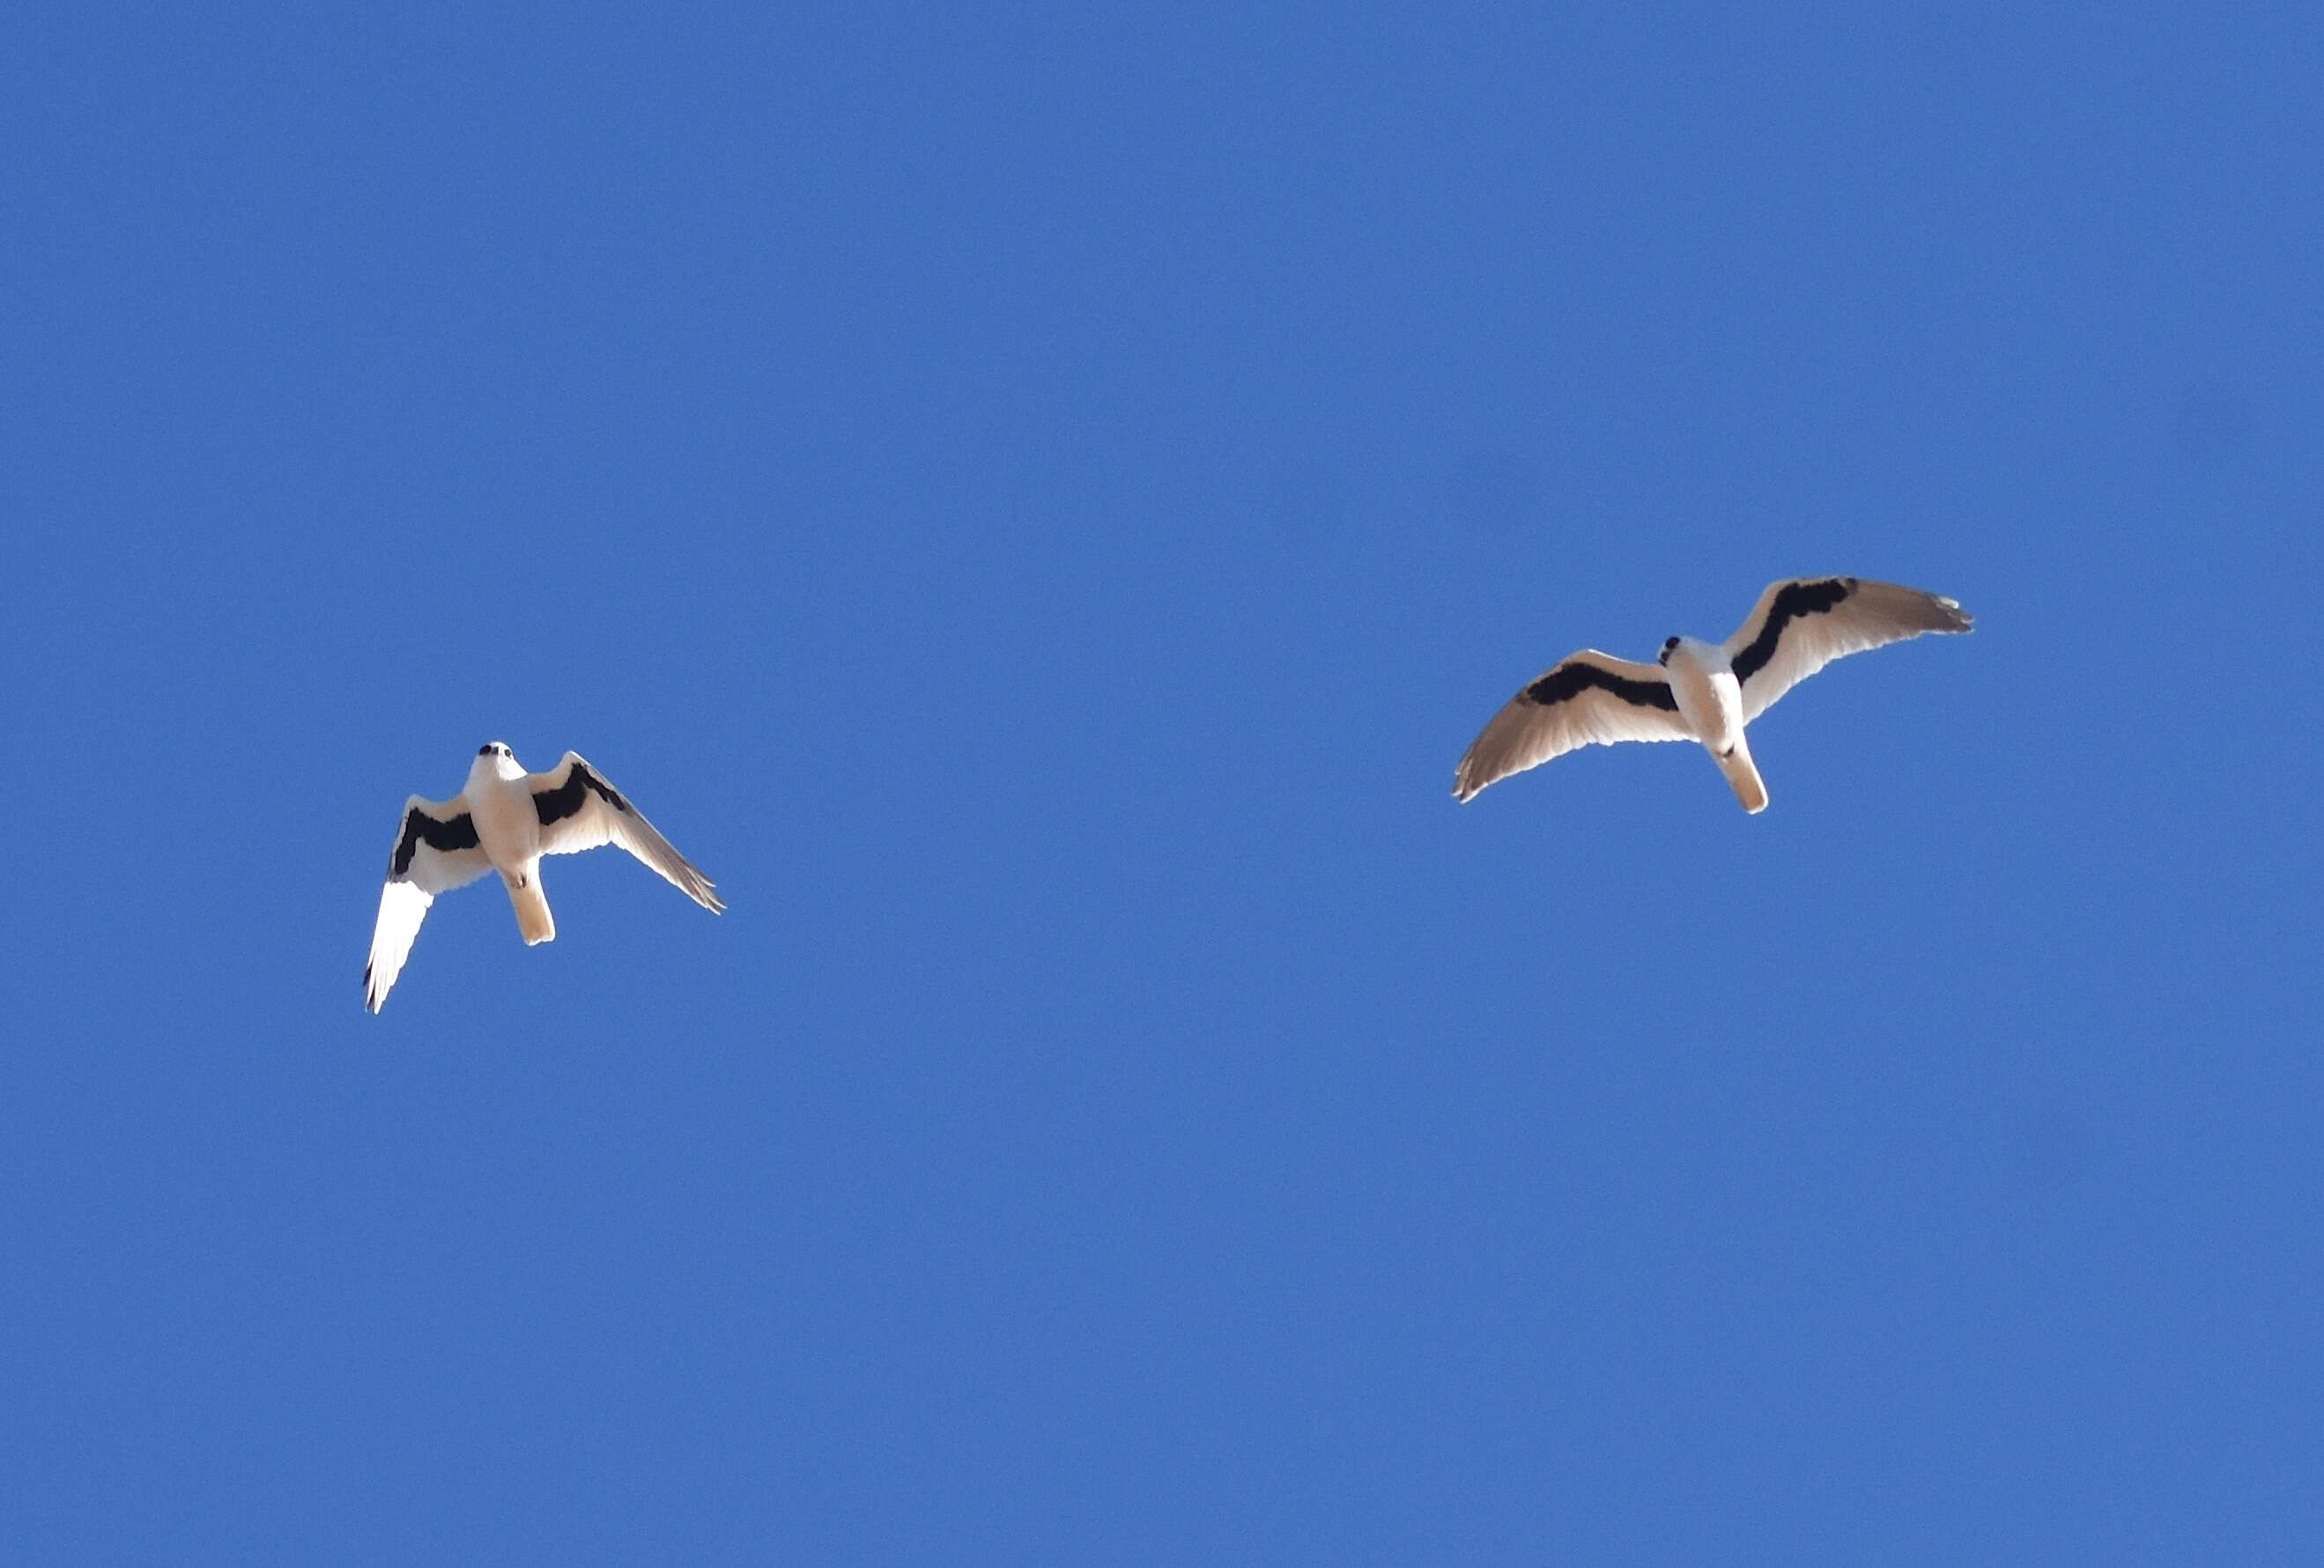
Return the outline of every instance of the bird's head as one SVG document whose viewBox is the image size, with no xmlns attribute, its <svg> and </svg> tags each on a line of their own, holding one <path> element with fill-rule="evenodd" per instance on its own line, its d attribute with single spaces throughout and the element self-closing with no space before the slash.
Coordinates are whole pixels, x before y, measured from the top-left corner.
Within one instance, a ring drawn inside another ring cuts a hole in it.
<svg viewBox="0 0 2324 1568">
<path fill-rule="evenodd" d="M 505 777 L 522 772 L 521 766 L 515 760 L 512 750 L 505 742 L 491 742 L 480 747 L 471 771 L 482 771 Z"/>
<path fill-rule="evenodd" d="M 1666 667 L 1673 652 L 1678 648 L 1681 639 L 1675 635 L 1666 639 L 1657 658 L 1657 663 Z"/>
</svg>

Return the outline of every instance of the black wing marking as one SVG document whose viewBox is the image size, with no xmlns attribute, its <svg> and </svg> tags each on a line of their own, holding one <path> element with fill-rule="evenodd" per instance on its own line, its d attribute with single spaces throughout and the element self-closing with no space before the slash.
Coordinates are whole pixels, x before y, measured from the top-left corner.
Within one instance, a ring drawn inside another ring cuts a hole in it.
<svg viewBox="0 0 2324 1568">
<path fill-rule="evenodd" d="M 1616 674 L 1585 660 L 1568 660 L 1522 690 L 1521 697 L 1543 707 L 1569 700 L 1595 687 L 1633 706 L 1677 712 L 1674 694 L 1665 679 L 1635 679 Z"/>
<path fill-rule="evenodd" d="M 430 848 L 445 853 L 479 847 L 479 840 L 471 815 L 465 811 L 447 820 L 435 819 L 416 807 L 408 811 L 401 837 L 391 860 L 390 879 L 402 878 L 409 871 L 419 843 L 424 840 Z"/>
<path fill-rule="evenodd" d="M 540 790 L 532 798 L 540 826 L 547 827 L 581 810 L 588 792 L 594 791 L 620 813 L 632 814 L 628 802 L 584 762 L 576 760 L 564 784 L 554 789 Z"/>
<path fill-rule="evenodd" d="M 1791 621 L 1831 611 L 1857 592 L 1858 578 L 1840 577 L 1810 582 L 1794 582 L 1778 592 L 1770 606 L 1767 616 L 1756 637 L 1731 659 L 1732 670 L 1739 684 L 1748 681 L 1768 663 L 1776 650 L 1784 630 Z"/>
</svg>

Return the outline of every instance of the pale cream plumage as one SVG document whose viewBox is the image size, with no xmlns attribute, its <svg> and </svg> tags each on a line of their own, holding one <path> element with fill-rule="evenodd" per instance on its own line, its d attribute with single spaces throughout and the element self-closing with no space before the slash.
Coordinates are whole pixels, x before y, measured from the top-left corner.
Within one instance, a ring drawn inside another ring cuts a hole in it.
<svg viewBox="0 0 2324 1568">
<path fill-rule="evenodd" d="M 1655 664 L 1641 664 L 1588 649 L 1571 656 L 1526 686 L 1489 721 L 1458 764 L 1454 793 L 1463 803 L 1494 782 L 1582 746 L 1632 741 L 1698 741 L 1706 746 L 1748 812 L 1763 810 L 1768 800 L 1743 729 L 1807 676 L 1847 654 L 1932 632 L 1965 632 L 1974 623 L 1955 601 L 1914 588 L 1852 577 L 1783 580 L 1768 586 L 1740 628 L 1722 644 L 1672 636 Z"/>
<path fill-rule="evenodd" d="M 528 945 L 553 940 L 557 932 L 539 872 L 542 856 L 583 852 L 609 843 L 622 847 L 705 908 L 717 913 L 725 908 L 710 881 L 681 855 L 630 802 L 576 752 L 567 752 L 554 770 L 527 774 L 505 743 L 492 742 L 480 749 L 462 793 L 441 802 L 413 796 L 408 800 L 381 899 L 365 980 L 365 1006 L 376 1013 L 395 983 L 434 897 L 498 871 L 508 891 L 521 936 Z"/>
</svg>

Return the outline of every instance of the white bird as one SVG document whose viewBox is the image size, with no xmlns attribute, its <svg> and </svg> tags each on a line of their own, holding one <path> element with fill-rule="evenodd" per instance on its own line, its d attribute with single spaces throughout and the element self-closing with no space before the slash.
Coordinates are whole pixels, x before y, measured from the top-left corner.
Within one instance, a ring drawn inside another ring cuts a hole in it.
<svg viewBox="0 0 2324 1568">
<path fill-rule="evenodd" d="M 1748 813 L 1764 810 L 1768 798 L 1745 738 L 1745 728 L 1799 682 L 1840 657 L 1929 632 L 1966 632 L 1973 622 L 1955 600 L 1895 585 L 1842 576 L 1776 582 L 1766 587 L 1739 630 L 1721 645 L 1679 635 L 1667 639 L 1655 664 L 1641 664 L 1588 649 L 1572 655 L 1521 690 L 1484 728 L 1458 765 L 1454 795 L 1464 803 L 1493 782 L 1587 744 L 1696 740 L 1709 750 Z"/>
<path fill-rule="evenodd" d="M 726 908 L 709 880 L 682 856 L 630 803 L 578 754 L 568 751 L 552 770 L 528 774 L 507 745 L 495 742 L 481 747 L 461 793 L 441 802 L 413 795 L 406 803 L 383 889 L 364 979 L 367 1009 L 377 1013 L 395 982 L 434 897 L 497 871 L 507 887 L 521 934 L 528 945 L 554 940 L 555 927 L 540 880 L 540 859 L 616 844 L 714 913 Z"/>
</svg>

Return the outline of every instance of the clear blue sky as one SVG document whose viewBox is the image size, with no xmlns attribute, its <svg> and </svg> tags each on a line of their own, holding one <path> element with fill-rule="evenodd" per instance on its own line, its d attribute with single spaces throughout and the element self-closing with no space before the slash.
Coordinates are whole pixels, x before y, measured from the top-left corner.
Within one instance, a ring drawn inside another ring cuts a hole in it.
<svg viewBox="0 0 2324 1568">
<path fill-rule="evenodd" d="M 0 1081 L 0 1554 L 23 1563 L 2311 1563 L 2324 1548 L 2324 1065 L 2319 1065 L 2317 593 L 2324 505 L 2324 28 L 2315 12 L 1327 6 L 707 6 L 658 8 L 42 7 L 4 51 L 0 645 L 13 798 Z M 1515 687 L 1581 645 L 1645 657 L 1672 632 L 1723 637 L 1772 577 L 1839 571 L 1958 595 L 1979 626 L 1835 666 L 1753 730 L 1773 808 L 1748 818 L 1699 752 L 1591 750 L 1454 806 L 1453 762 Z M 616 853 L 552 862 L 558 941 L 529 951 L 491 885 L 439 902 L 383 1015 L 358 990 L 381 872 L 407 793 L 450 794 L 488 739 L 541 767 L 582 750 L 731 896 L 715 920 Z"/>
</svg>

